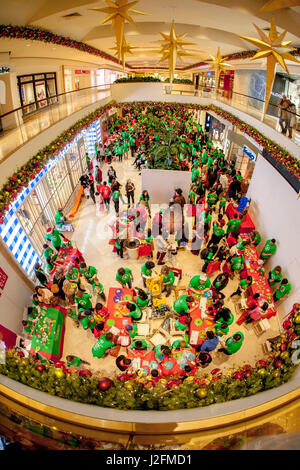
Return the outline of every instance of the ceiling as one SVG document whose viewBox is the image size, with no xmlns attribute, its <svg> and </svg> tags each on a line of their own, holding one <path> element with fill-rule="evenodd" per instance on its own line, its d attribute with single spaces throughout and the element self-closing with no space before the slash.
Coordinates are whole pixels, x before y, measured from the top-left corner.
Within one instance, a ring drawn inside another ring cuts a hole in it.
<svg viewBox="0 0 300 470">
<path fill-rule="evenodd" d="M 266 0 L 184 0 L 140 0 L 133 8 L 145 13 L 145 15 L 130 13 L 137 25 L 125 24 L 125 36 L 128 43 L 139 48 L 126 56 L 126 63 L 134 67 L 167 67 L 167 61 L 158 63 L 160 56 L 154 49 L 158 49 L 159 45 L 156 41 L 162 38 L 160 31 L 169 34 L 172 21 L 174 20 L 177 34 L 186 33 L 185 40 L 196 44 L 184 47 L 192 54 L 183 58 L 184 64 L 178 62 L 179 68 L 206 60 L 216 53 L 219 46 L 223 55 L 254 49 L 251 44 L 238 37 L 239 34 L 246 36 L 259 37 L 253 23 L 263 29 L 268 28 L 273 15 L 279 33 L 287 29 L 285 40 L 291 40 L 293 46 L 300 47 L 300 7 L 287 8 L 257 16 L 258 10 L 265 4 Z M 44 28 L 53 32 L 91 45 L 109 54 L 114 56 L 115 36 L 111 24 L 101 24 L 108 13 L 93 11 L 89 8 L 104 7 L 108 6 L 104 0 L 91 1 L 81 0 L 0 0 L 0 23 Z M 79 60 L 103 66 L 104 59 L 61 46 L 54 46 L 29 40 L 30 47 L 24 47 L 24 40 L 0 39 L 0 52 L 10 52 L 12 57 L 56 57 L 60 59 Z M 239 61 L 240 66 L 246 61 Z"/>
</svg>

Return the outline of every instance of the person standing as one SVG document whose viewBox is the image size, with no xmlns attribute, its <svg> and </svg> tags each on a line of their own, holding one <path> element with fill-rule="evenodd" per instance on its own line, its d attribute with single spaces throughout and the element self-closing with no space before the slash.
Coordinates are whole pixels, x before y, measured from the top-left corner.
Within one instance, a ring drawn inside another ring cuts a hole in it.
<svg viewBox="0 0 300 470">
<path fill-rule="evenodd" d="M 110 185 L 115 178 L 116 180 L 116 172 L 112 166 L 110 166 L 107 173 L 108 177 L 108 182 Z"/>
<path fill-rule="evenodd" d="M 279 122 L 281 129 L 281 133 L 286 134 L 288 127 L 288 118 L 289 116 L 288 109 L 290 105 L 290 101 L 287 99 L 286 95 L 283 95 L 281 100 L 279 104 Z"/>
<path fill-rule="evenodd" d="M 42 268 L 41 267 L 39 263 L 35 263 L 34 268 L 35 275 L 37 279 L 40 283 L 41 284 L 45 286 L 47 284 L 48 280 L 46 274 Z"/>
<path fill-rule="evenodd" d="M 100 185 L 102 181 L 102 173 L 101 169 L 97 166 L 96 165 L 96 169 L 95 180 L 97 185 Z"/>
<path fill-rule="evenodd" d="M 270 239 L 268 240 L 267 240 L 264 247 L 261 252 L 260 257 L 264 262 L 265 263 L 272 255 L 276 253 L 277 248 L 275 239 Z"/>
<path fill-rule="evenodd" d="M 100 188 L 100 191 L 99 191 L 103 198 L 104 205 L 106 210 L 109 211 L 110 207 L 110 200 L 111 190 L 106 181 L 104 181 Z"/>
<path fill-rule="evenodd" d="M 281 266 L 276 266 L 275 268 L 268 272 L 268 281 L 270 286 L 274 286 L 276 283 L 281 282 L 282 278 L 282 271 Z"/>
<path fill-rule="evenodd" d="M 173 270 L 171 269 L 167 266 L 163 266 L 162 270 L 161 268 L 161 273 L 163 276 L 163 287 L 162 292 L 166 291 L 166 297 L 169 297 L 171 293 L 171 289 L 174 284 L 175 280 L 175 276 Z"/>
<path fill-rule="evenodd" d="M 204 341 L 200 347 L 200 351 L 203 352 L 210 352 L 216 349 L 219 343 L 219 339 L 217 335 L 215 335 L 213 331 L 209 330 L 206 333 L 206 337 L 208 338 Z"/>
<path fill-rule="evenodd" d="M 151 261 L 148 261 L 142 265 L 141 270 L 141 275 L 143 280 L 143 284 L 145 288 L 147 287 L 146 283 L 147 279 L 151 279 L 152 277 L 152 273 L 154 266 L 155 268 L 155 263 Z"/>
<path fill-rule="evenodd" d="M 123 267 L 119 268 L 117 272 L 116 279 L 122 287 L 127 287 L 132 288 L 132 284 L 133 278 L 132 271 L 128 268 L 121 268 Z"/>
<path fill-rule="evenodd" d="M 291 291 L 291 285 L 288 280 L 289 279 L 283 278 L 280 284 L 280 285 L 275 292 L 273 296 L 274 302 L 276 302 L 279 300 L 281 300 L 288 295 Z"/>
<path fill-rule="evenodd" d="M 133 182 L 129 179 L 128 179 L 125 187 L 127 199 L 128 201 L 128 206 L 130 206 L 130 198 L 134 206 L 134 196 L 135 186 Z"/>
<path fill-rule="evenodd" d="M 169 245 L 168 241 L 164 238 L 166 235 L 165 233 L 164 236 L 160 233 L 156 238 L 157 246 L 157 257 L 158 265 L 162 265 L 166 263 L 163 262 L 163 260 L 168 250 L 169 246 Z"/>
</svg>

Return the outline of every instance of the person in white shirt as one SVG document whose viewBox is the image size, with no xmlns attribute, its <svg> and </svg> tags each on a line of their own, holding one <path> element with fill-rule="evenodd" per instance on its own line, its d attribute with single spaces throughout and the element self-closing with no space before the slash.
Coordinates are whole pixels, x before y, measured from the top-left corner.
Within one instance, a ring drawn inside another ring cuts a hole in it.
<svg viewBox="0 0 300 470">
<path fill-rule="evenodd" d="M 166 232 L 162 232 L 164 233 L 160 233 L 156 238 L 157 248 L 157 255 L 158 265 L 162 265 L 166 263 L 163 262 L 163 260 L 169 248 L 169 243 L 167 239 L 168 234 Z"/>
</svg>

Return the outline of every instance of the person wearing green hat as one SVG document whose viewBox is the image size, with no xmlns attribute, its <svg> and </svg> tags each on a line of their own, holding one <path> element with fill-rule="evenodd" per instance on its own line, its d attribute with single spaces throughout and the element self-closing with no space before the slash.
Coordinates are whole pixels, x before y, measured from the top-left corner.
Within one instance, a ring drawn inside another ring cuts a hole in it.
<svg viewBox="0 0 300 470">
<path fill-rule="evenodd" d="M 219 352 L 222 352 L 227 355 L 231 355 L 237 352 L 238 352 L 242 345 L 244 340 L 244 336 L 242 332 L 237 332 L 231 337 L 226 340 L 225 345 L 220 339 L 220 343 L 222 347 L 222 348 L 218 349 Z"/>
<path fill-rule="evenodd" d="M 282 271 L 281 266 L 277 266 L 268 272 L 268 281 L 270 286 L 274 286 L 274 285 L 282 280 Z"/>
<path fill-rule="evenodd" d="M 189 289 L 196 294 L 198 294 L 203 291 L 203 290 L 208 289 L 211 287 L 211 282 L 207 275 L 196 275 L 191 278 L 191 279 L 189 283 Z"/>
<path fill-rule="evenodd" d="M 276 302 L 279 300 L 281 300 L 287 296 L 291 291 L 291 285 L 288 280 L 289 279 L 284 278 L 280 283 L 279 287 L 278 287 L 273 296 L 274 302 Z"/>
<path fill-rule="evenodd" d="M 274 254 L 276 253 L 277 248 L 275 239 L 270 239 L 266 241 L 265 245 L 260 254 L 260 259 L 261 259 L 265 262 Z"/>
</svg>

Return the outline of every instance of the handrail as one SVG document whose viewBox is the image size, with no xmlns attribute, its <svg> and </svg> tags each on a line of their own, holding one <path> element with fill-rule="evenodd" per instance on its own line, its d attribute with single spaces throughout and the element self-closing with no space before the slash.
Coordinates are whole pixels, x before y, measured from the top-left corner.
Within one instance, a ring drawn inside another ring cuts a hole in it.
<svg viewBox="0 0 300 470">
<path fill-rule="evenodd" d="M 109 84 L 98 85 L 90 87 L 86 87 L 78 90 L 71 90 L 71 91 L 58 94 L 43 98 L 44 99 L 37 100 L 26 105 L 21 106 L 1 115 L 0 114 L 0 119 L 7 116 L 8 115 L 13 113 L 24 109 L 28 107 L 43 101 L 49 100 L 60 96 L 66 95 L 77 92 L 81 92 L 81 91 L 94 88 L 105 87 L 110 86 L 110 82 Z"/>
</svg>

